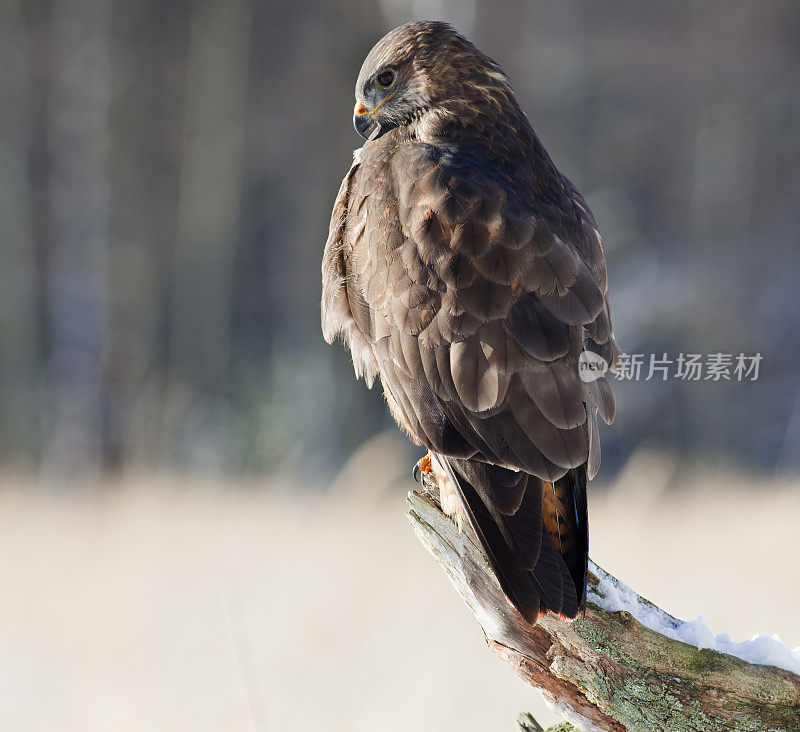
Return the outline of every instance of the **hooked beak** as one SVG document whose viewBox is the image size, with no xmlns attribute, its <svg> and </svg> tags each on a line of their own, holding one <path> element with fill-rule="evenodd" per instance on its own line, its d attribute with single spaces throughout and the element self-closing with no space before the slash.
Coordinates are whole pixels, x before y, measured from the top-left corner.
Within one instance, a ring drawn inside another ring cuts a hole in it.
<svg viewBox="0 0 800 732">
<path fill-rule="evenodd" d="M 371 110 L 367 108 L 360 102 L 356 102 L 354 113 L 354 126 L 358 134 L 364 138 L 370 140 L 376 139 L 396 125 L 391 123 L 385 123 L 381 124 L 375 117 L 379 109 L 387 102 L 394 97 L 395 93 L 393 92 Z"/>
<path fill-rule="evenodd" d="M 373 116 L 376 110 L 368 110 L 361 102 L 357 102 L 354 111 L 353 122 L 356 132 L 365 139 L 369 139 L 372 133 L 376 131 L 380 126 Z"/>
</svg>

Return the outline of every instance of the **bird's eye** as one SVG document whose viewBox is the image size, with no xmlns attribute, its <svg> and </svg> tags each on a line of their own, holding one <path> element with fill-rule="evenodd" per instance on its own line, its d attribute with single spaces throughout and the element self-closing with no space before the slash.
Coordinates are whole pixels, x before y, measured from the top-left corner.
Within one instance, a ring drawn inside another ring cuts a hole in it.
<svg viewBox="0 0 800 732">
<path fill-rule="evenodd" d="M 381 72 L 377 75 L 376 80 L 379 86 L 386 88 L 391 87 L 395 80 L 395 72 L 391 70 L 386 70 Z"/>
</svg>

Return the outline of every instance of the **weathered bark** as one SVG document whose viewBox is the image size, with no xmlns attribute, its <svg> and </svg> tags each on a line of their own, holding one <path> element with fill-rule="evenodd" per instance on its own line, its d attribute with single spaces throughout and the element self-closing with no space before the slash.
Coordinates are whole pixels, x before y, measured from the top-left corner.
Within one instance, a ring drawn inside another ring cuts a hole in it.
<svg viewBox="0 0 800 732">
<path fill-rule="evenodd" d="M 470 529 L 461 530 L 442 512 L 434 494 L 411 492 L 409 516 L 419 539 L 435 557 L 482 626 L 489 647 L 514 668 L 518 675 L 541 691 L 546 700 L 570 723 L 581 730 L 685 730 L 800 731 L 800 676 L 772 666 L 755 665 L 728 655 L 678 642 L 645 627 L 626 612 L 610 612 L 596 605 L 598 577 L 607 573 L 590 563 L 590 591 L 585 614 L 574 621 L 564 621 L 550 614 L 531 627 L 509 603 Z M 528 715 L 518 721 L 522 729 L 536 730 L 535 721 Z"/>
</svg>

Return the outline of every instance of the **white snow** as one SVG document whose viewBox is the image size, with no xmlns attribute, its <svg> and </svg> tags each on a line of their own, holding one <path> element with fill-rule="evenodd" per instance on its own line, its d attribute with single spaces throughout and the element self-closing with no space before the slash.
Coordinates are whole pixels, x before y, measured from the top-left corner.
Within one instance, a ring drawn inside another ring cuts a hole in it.
<svg viewBox="0 0 800 732">
<path fill-rule="evenodd" d="M 638 621 L 647 627 L 663 635 L 702 649 L 706 648 L 738 657 L 751 663 L 779 667 L 800 675 L 800 646 L 792 649 L 780 640 L 779 635 L 756 635 L 751 640 L 733 641 L 728 633 L 712 633 L 705 617 L 699 616 L 693 621 L 683 621 L 672 616 L 642 598 L 632 589 L 590 561 L 590 571 L 600 579 L 596 587 L 589 586 L 588 599 L 604 609 L 611 611 L 627 611 Z"/>
</svg>

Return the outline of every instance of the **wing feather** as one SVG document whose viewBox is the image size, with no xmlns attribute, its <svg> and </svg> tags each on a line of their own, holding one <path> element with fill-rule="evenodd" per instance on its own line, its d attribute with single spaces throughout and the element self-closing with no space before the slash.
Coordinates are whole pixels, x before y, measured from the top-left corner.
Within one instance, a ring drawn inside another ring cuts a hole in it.
<svg viewBox="0 0 800 732">
<path fill-rule="evenodd" d="M 581 604 L 581 558 L 586 549 L 585 478 L 595 475 L 600 458 L 596 413 L 608 423 L 614 416 L 614 397 L 604 378 L 585 385 L 577 374 L 578 357 L 583 349 L 593 350 L 613 362 L 619 353 L 611 326 L 603 247 L 592 215 L 568 180 L 560 177 L 545 198 L 522 192 L 466 155 L 402 138 L 393 131 L 366 145 L 343 182 L 336 201 L 323 260 L 323 331 L 328 341 L 341 332 L 353 351 L 357 374 L 379 373 L 392 414 L 414 440 L 442 457 L 441 465 L 457 484 L 461 500 L 510 597 L 530 620 L 544 607 L 573 617 Z"/>
</svg>

